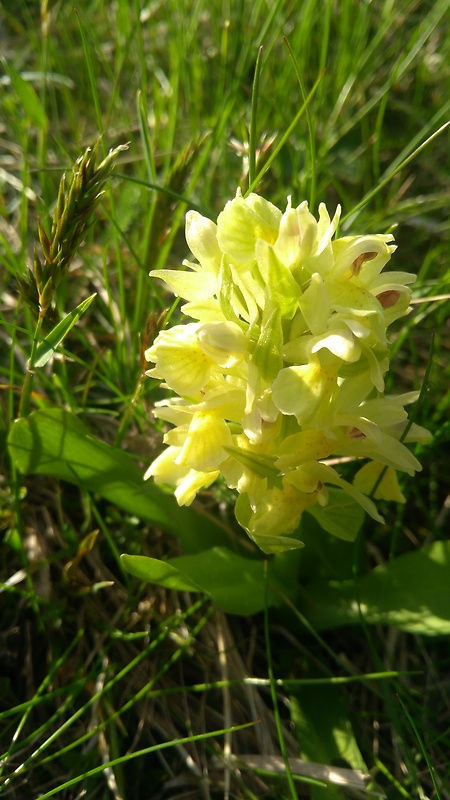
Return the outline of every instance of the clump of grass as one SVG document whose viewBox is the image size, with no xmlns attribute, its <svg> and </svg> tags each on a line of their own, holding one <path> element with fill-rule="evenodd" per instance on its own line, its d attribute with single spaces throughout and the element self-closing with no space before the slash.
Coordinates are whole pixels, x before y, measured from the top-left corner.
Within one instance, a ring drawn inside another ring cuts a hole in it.
<svg viewBox="0 0 450 800">
<path fill-rule="evenodd" d="M 126 146 L 120 146 L 111 151 L 99 165 L 96 164 L 100 141 L 93 148 L 89 148 L 76 161 L 66 189 L 66 173 L 61 177 L 55 211 L 49 235 L 42 224 L 38 219 L 38 233 L 43 255 L 43 263 L 36 248 L 34 254 L 33 270 L 29 270 L 28 281 L 19 277 L 19 283 L 22 295 L 31 309 L 40 320 L 45 317 L 60 283 L 66 274 L 80 245 L 85 239 L 91 227 L 95 222 L 94 213 L 103 195 L 105 185 L 109 177 L 116 158 Z"/>
<path fill-rule="evenodd" d="M 20 415 L 25 416 L 29 410 L 30 396 L 36 367 L 43 366 L 85 309 L 86 304 L 76 309 L 45 338 L 47 346 L 42 354 L 39 347 L 40 333 L 60 284 L 64 278 L 77 251 L 95 221 L 94 212 L 102 196 L 116 158 L 126 146 L 120 146 L 111 151 L 97 167 L 96 160 L 100 142 L 92 149 L 88 148 L 75 162 L 67 190 L 65 172 L 61 179 L 50 232 L 48 235 L 38 219 L 38 234 L 43 256 L 42 262 L 36 246 L 34 250 L 33 269 L 28 271 L 28 278 L 18 277 L 20 293 L 37 319 L 27 371 L 21 398 Z"/>
</svg>

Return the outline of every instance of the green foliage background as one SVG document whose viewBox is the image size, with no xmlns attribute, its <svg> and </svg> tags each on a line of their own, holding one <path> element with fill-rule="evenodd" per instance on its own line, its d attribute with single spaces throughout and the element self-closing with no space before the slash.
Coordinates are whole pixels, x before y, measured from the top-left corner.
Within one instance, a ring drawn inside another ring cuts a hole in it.
<svg viewBox="0 0 450 800">
<path fill-rule="evenodd" d="M 0 489 L 2 633 L 0 642 L 1 792 L 10 797 L 153 797 L 295 797 L 301 790 L 314 800 L 380 793 L 390 798 L 446 797 L 449 775 L 449 706 L 446 684 L 449 660 L 448 440 L 449 372 L 448 279 L 450 172 L 446 123 L 450 115 L 450 20 L 447 0 L 353 2 L 349 0 L 165 2 L 82 0 L 78 3 L 21 2 L 0 4 L 2 65 L 0 80 Z M 172 303 L 148 277 L 149 269 L 178 266 L 187 254 L 182 228 L 185 210 L 196 207 L 213 219 L 239 186 L 248 188 L 247 156 L 265 164 L 320 75 L 315 95 L 256 189 L 282 208 L 287 198 L 343 206 L 342 233 L 384 232 L 397 225 L 395 267 L 417 273 L 413 312 L 394 332 L 390 391 L 419 390 L 426 375 L 427 387 L 414 419 L 433 431 L 433 442 L 417 454 L 425 467 L 415 479 L 404 479 L 405 506 L 384 508 L 385 527 L 366 522 L 354 542 L 339 541 L 324 533 L 310 516 L 302 534 L 305 550 L 271 559 L 268 568 L 233 525 L 233 496 L 220 486 L 184 511 L 140 477 L 161 446 L 161 429 L 150 409 L 162 390 L 143 375 L 142 351 L 157 331 L 159 314 Z M 36 326 L 35 311 L 19 296 L 18 283 L 27 279 L 39 222 L 49 232 L 61 176 L 100 135 L 102 152 L 128 142 L 96 212 L 96 222 L 56 290 L 40 338 L 95 292 L 96 298 L 34 377 L 30 416 L 16 420 Z M 263 46 L 257 110 L 252 118 L 252 89 L 259 46 Z M 342 769 L 340 785 L 331 779 L 327 768 Z M 248 152 L 251 124 L 259 152 Z M 233 724 L 252 727 L 230 733 Z"/>
</svg>

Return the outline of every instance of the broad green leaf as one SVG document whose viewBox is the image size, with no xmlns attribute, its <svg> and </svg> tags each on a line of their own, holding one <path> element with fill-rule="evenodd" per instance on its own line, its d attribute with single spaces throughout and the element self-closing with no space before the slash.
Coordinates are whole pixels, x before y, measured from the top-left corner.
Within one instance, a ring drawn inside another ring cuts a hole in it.
<svg viewBox="0 0 450 800">
<path fill-rule="evenodd" d="M 266 597 L 263 560 L 246 558 L 236 554 L 224 547 L 215 547 L 197 554 L 178 557 L 166 562 L 146 557 L 125 555 L 121 557 L 126 569 L 137 577 L 167 588 L 185 589 L 202 592 L 211 598 L 214 603 L 227 613 L 249 615 L 259 612 L 265 607 Z M 270 606 L 280 604 L 280 598 L 275 590 L 278 580 L 271 561 L 269 568 L 269 588 L 267 595 L 267 601 Z M 283 587 L 284 593 L 289 592 Z"/>
<path fill-rule="evenodd" d="M 355 567 L 357 575 L 367 571 L 364 548 L 358 548 L 355 554 L 354 542 L 346 541 L 331 534 L 324 530 L 317 519 L 306 511 L 302 517 L 299 529 L 297 534 L 304 543 L 304 548 L 300 551 L 299 568 L 297 575 L 298 582 L 303 585 L 312 579 L 317 580 L 321 579 L 338 581 L 353 579 Z M 355 566 L 354 561 L 356 554 L 358 558 L 358 562 Z"/>
<path fill-rule="evenodd" d="M 202 512 L 197 513 L 193 508 L 180 509 L 172 495 L 164 494 L 154 483 L 143 481 L 143 473 L 126 453 L 102 442 L 91 435 L 81 421 L 74 415 L 64 409 L 47 409 L 33 412 L 29 417 L 19 419 L 12 425 L 8 439 L 9 451 L 14 463 L 22 473 L 50 475 L 73 483 L 97 494 L 137 517 L 150 522 L 180 537 L 185 552 L 194 552 L 227 541 L 227 533 L 213 519 Z"/>
<path fill-rule="evenodd" d="M 358 772 L 349 772 L 349 787 L 351 778 L 355 781 L 354 786 L 363 789 L 365 785 L 363 776 L 368 772 L 355 738 L 350 719 L 349 709 L 343 693 L 340 687 L 331 684 L 316 686 L 297 686 L 290 698 L 292 718 L 303 759 L 307 761 L 327 765 L 337 764 L 343 761 Z M 311 800 L 344 800 L 347 796 L 344 791 L 344 778 L 341 789 L 331 783 L 325 788 L 311 786 Z M 309 673 L 307 677 L 318 677 Z"/>
<path fill-rule="evenodd" d="M 364 510 L 354 499 L 344 492 L 330 487 L 328 491 L 329 493 L 329 501 L 327 506 L 323 507 L 316 505 L 309 508 L 305 513 L 312 515 L 323 529 L 334 536 L 347 541 L 354 541 L 363 522 L 365 517 Z"/>
<path fill-rule="evenodd" d="M 142 580 L 150 583 L 154 583 L 163 587 L 180 591 L 189 591 L 202 592 L 201 588 L 168 562 L 144 556 L 135 556 L 123 554 L 121 560 L 124 567 L 129 573 Z"/>
<path fill-rule="evenodd" d="M 0 58 L 11 82 L 11 85 L 21 105 L 26 116 L 32 124 L 41 130 L 46 130 L 48 126 L 48 119 L 44 108 L 40 100 L 33 87 L 12 67 L 8 64 L 4 58 Z"/>
<path fill-rule="evenodd" d="M 410 633 L 429 635 L 450 635 L 450 541 L 437 541 L 431 545 L 401 556 L 376 568 L 370 573 L 355 580 L 337 581 L 312 581 L 304 586 L 299 602 L 299 609 L 317 631 L 361 623 L 361 614 L 367 623 L 392 625 Z"/>
<path fill-rule="evenodd" d="M 67 334 L 89 307 L 98 293 L 95 293 L 82 302 L 59 322 L 37 347 L 34 360 L 30 367 L 31 369 L 43 367 L 54 353 L 59 344 L 61 343 Z"/>
<path fill-rule="evenodd" d="M 279 535 L 271 535 L 254 533 L 247 530 L 249 536 L 265 554 L 280 554 L 285 552 L 303 548 L 304 547 L 304 543 L 294 537 Z"/>
</svg>

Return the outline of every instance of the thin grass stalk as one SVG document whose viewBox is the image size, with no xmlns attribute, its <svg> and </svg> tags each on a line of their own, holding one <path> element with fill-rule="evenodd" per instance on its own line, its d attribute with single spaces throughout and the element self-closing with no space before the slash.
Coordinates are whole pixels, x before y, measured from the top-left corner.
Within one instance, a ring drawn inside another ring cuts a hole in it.
<svg viewBox="0 0 450 800">
<path fill-rule="evenodd" d="M 168 625 L 167 621 L 164 629 L 149 645 L 121 670 L 97 692 L 93 694 L 85 704 L 73 714 L 41 744 L 31 754 L 23 763 L 18 766 L 10 776 L 5 779 L 3 786 L 6 787 L 15 778 L 26 772 L 41 754 L 46 749 L 54 742 L 77 720 L 106 693 L 112 688 L 165 640 L 173 628 L 179 625 L 181 618 L 185 618 L 196 611 L 204 603 L 203 599 L 198 601 L 181 616 L 177 614 L 172 617 Z M 149 686 L 156 682 L 155 677 L 134 697 L 106 720 L 98 725 L 96 730 L 90 731 L 57 752 L 43 759 L 37 763 L 42 765 L 59 757 L 87 739 L 118 716 L 122 714 L 148 692 Z M 166 664 L 163 669 L 164 673 L 166 669 Z"/>
<path fill-rule="evenodd" d="M 295 783 L 290 765 L 279 712 L 271 650 L 269 625 L 268 596 L 269 583 L 268 578 L 268 563 L 265 559 L 264 566 L 264 576 L 266 599 L 264 610 L 264 631 L 268 673 L 270 684 L 270 691 L 279 745 L 285 766 L 288 785 L 291 793 L 292 800 L 298 800 L 298 796 Z"/>
<path fill-rule="evenodd" d="M 157 744 L 128 754 L 107 762 L 87 771 L 83 774 L 61 784 L 48 792 L 41 795 L 39 800 L 47 800 L 58 792 L 60 792 L 75 785 L 81 781 L 98 774 L 104 771 L 108 768 L 112 768 L 152 753 L 169 748 L 186 744 L 212 739 L 230 733 L 234 733 L 247 728 L 251 727 L 254 723 L 245 723 L 243 724 L 234 726 L 205 733 L 188 736 Z"/>
</svg>

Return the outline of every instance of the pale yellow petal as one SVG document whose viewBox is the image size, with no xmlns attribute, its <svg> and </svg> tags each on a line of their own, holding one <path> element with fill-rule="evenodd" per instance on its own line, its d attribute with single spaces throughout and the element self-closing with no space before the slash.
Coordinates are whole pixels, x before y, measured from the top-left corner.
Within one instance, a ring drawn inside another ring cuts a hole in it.
<svg viewBox="0 0 450 800">
<path fill-rule="evenodd" d="M 200 390 L 208 380 L 213 362 L 205 353 L 198 342 L 197 333 L 200 325 L 194 323 L 182 326 L 176 326 L 160 333 L 152 346 L 145 353 L 146 360 L 155 362 L 155 368 L 149 371 L 149 375 L 159 378 L 163 378 L 168 386 L 181 396 L 188 396 Z"/>
<path fill-rule="evenodd" d="M 195 211 L 187 211 L 186 218 L 185 233 L 188 246 L 195 257 L 205 269 L 217 276 L 219 272 L 222 254 L 217 241 L 217 227 L 214 222 Z"/>
<path fill-rule="evenodd" d="M 376 462 L 370 461 L 361 468 L 356 474 L 353 482 L 355 487 L 360 491 L 368 495 L 372 495 L 373 489 L 377 486 L 374 496 L 377 499 L 402 503 L 407 501 L 400 488 L 396 471 L 392 468 L 387 468 L 383 465 Z M 380 476 L 383 473 L 382 481 L 378 483 Z"/>
<path fill-rule="evenodd" d="M 188 506 L 192 503 L 200 489 L 205 488 L 212 484 L 220 474 L 218 470 L 214 472 L 198 472 L 195 470 L 190 470 L 179 484 L 174 493 L 178 503 L 180 506 L 184 505 Z"/>
<path fill-rule="evenodd" d="M 177 465 L 190 467 L 196 470 L 205 472 L 217 470 L 221 462 L 228 458 L 228 454 L 224 448 L 232 445 L 232 437 L 228 426 L 224 420 L 212 413 L 199 412 L 194 415 L 185 436 L 185 440 L 176 459 Z"/>
<path fill-rule="evenodd" d="M 174 294 L 192 302 L 199 302 L 211 299 L 217 290 L 217 280 L 214 275 L 206 273 L 192 272 L 188 272 L 184 270 L 175 270 L 162 269 L 150 271 L 150 276 L 154 278 L 158 278 L 162 280 L 167 284 Z"/>
<path fill-rule="evenodd" d="M 248 343 L 247 338 L 241 328 L 236 323 L 225 321 L 223 322 L 217 322 L 207 323 L 201 326 L 198 331 L 198 339 L 203 351 L 222 368 L 229 369 L 243 359 L 248 347 Z"/>
</svg>

